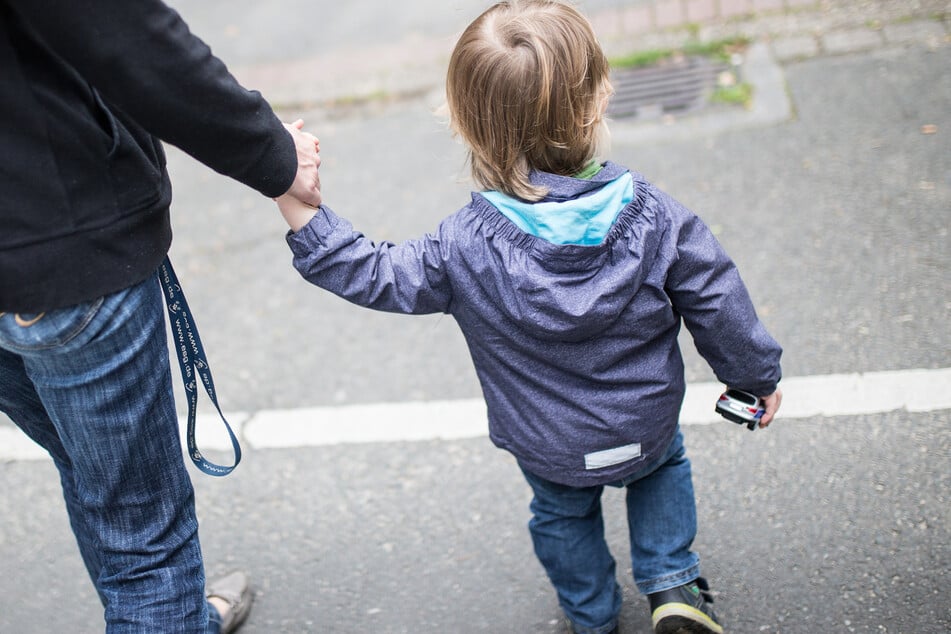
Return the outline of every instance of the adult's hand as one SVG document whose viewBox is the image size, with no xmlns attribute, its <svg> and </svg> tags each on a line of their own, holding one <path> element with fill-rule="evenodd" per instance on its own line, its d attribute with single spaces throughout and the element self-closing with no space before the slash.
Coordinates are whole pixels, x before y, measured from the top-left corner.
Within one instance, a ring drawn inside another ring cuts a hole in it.
<svg viewBox="0 0 951 634">
<path fill-rule="evenodd" d="M 296 146 L 298 167 L 294 182 L 286 194 L 292 196 L 309 205 L 315 207 L 319 206 L 322 200 L 320 189 L 319 167 L 320 163 L 318 139 L 312 135 L 302 131 L 304 121 L 299 119 L 291 124 L 284 124 L 294 140 Z"/>
</svg>

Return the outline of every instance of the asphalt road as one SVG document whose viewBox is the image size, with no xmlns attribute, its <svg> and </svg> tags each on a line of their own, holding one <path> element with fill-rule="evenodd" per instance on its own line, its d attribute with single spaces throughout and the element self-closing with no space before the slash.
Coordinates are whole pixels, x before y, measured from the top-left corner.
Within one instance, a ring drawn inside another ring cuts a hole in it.
<svg viewBox="0 0 951 634">
<path fill-rule="evenodd" d="M 947 137 L 951 126 L 951 80 L 946 71 L 949 47 L 934 51 L 894 48 L 868 55 L 820 58 L 784 68 L 796 118 L 781 124 L 663 143 L 613 146 L 612 158 L 637 170 L 699 213 L 714 230 L 739 266 L 764 321 L 784 347 L 785 376 L 951 366 L 951 297 L 949 215 L 951 208 L 951 154 Z M 220 393 L 227 395 L 226 409 L 238 410 L 479 396 L 479 389 L 461 335 L 448 316 L 411 317 L 362 311 L 303 282 L 290 265 L 290 253 L 283 241 L 285 226 L 270 202 L 179 155 L 171 155 L 175 187 L 173 258 L 205 336 Z M 434 229 L 440 219 L 465 204 L 469 195 L 462 150 L 431 110 L 429 101 L 369 105 L 340 118 L 321 111 L 301 113 L 322 141 L 324 201 L 373 239 L 399 241 Z M 711 380 L 705 365 L 692 353 L 688 359 L 687 380 Z M 922 134 L 923 125 L 937 125 L 938 134 Z"/>
<path fill-rule="evenodd" d="M 951 148 L 951 48 L 908 47 L 790 64 L 784 70 L 796 117 L 776 125 L 641 145 L 615 144 L 611 158 L 637 169 L 701 214 L 733 255 L 770 330 L 785 347 L 785 376 L 949 366 Z M 220 480 L 195 475 L 207 568 L 212 576 L 239 566 L 250 570 L 258 590 L 256 608 L 243 632 L 563 632 L 556 600 L 531 550 L 527 529 L 529 492 L 512 460 L 484 439 L 252 451 L 233 476 Z M 753 435 L 728 423 L 685 430 L 695 472 L 701 528 L 696 546 L 730 632 L 746 633 L 887 632 L 938 634 L 951 630 L 948 607 L 951 411 L 785 421 Z M 461 337 L 449 317 L 405 317 L 364 312 L 304 284 L 291 269 L 280 218 L 269 202 L 172 152 L 175 241 L 172 254 L 205 340 L 224 407 L 234 410 L 471 397 L 480 394 Z M 467 200 L 462 153 L 421 99 L 336 113 L 305 112 L 322 145 L 325 201 L 373 238 L 397 240 L 420 234 Z M 0 632 L 101 632 L 101 612 L 68 529 L 53 466 L 43 461 L 0 463 L 0 562 Z M 622 634 L 650 632 L 645 601 L 637 596 L 629 576 L 620 495 L 610 491 L 604 504 L 626 598 Z M 692 352 L 688 358 L 688 380 L 709 380 L 710 374 Z"/>
<path fill-rule="evenodd" d="M 239 566 L 251 571 L 257 586 L 256 606 L 243 632 L 438 633 L 498 632 L 559 634 L 564 631 L 554 595 L 532 553 L 527 530 L 529 493 L 513 461 L 483 438 L 466 441 L 380 444 L 254 452 L 226 479 L 195 478 L 203 543 L 209 575 L 221 574 Z M 828 632 L 943 634 L 950 626 L 946 597 L 949 561 L 948 502 L 951 415 L 946 412 L 911 416 L 903 414 L 798 421 L 751 434 L 733 425 L 686 428 L 686 439 L 693 462 L 701 529 L 695 546 L 718 595 L 716 607 L 731 632 L 810 634 Z M 101 632 L 101 614 L 67 527 L 54 470 L 47 462 L 0 465 L 5 485 L 0 500 L 6 512 L 0 551 L 5 573 L 0 580 L 0 632 Z M 646 601 L 637 594 L 630 579 L 621 492 L 609 489 L 604 500 L 608 534 L 625 591 L 622 634 L 650 633 Z"/>
</svg>

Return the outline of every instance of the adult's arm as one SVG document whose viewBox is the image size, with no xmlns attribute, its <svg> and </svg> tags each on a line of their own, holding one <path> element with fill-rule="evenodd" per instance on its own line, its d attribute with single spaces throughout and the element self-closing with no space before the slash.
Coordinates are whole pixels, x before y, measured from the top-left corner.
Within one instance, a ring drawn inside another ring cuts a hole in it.
<svg viewBox="0 0 951 634">
<path fill-rule="evenodd" d="M 98 91 L 107 101 L 156 137 L 178 147 L 215 170 L 272 197 L 286 193 L 298 176 L 298 151 L 292 134 L 300 132 L 286 129 L 260 94 L 243 88 L 204 42 L 192 34 L 178 13 L 159 0 L 5 0 L 18 15 L 54 51 Z"/>
</svg>

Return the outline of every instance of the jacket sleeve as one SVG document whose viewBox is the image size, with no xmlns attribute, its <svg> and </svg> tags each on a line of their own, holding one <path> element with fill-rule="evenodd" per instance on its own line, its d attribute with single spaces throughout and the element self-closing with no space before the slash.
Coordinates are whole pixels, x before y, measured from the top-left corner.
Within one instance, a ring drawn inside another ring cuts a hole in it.
<svg viewBox="0 0 951 634">
<path fill-rule="evenodd" d="M 780 360 L 782 349 L 769 334 L 757 316 L 752 301 L 736 267 L 706 225 L 696 216 L 675 202 L 669 201 L 675 213 L 670 239 L 676 240 L 676 249 L 667 274 L 666 290 L 674 308 L 682 317 L 693 338 L 698 351 L 709 364 L 720 381 L 729 386 L 763 396 L 774 393 L 781 376 Z"/>
<path fill-rule="evenodd" d="M 451 285 L 446 271 L 444 251 L 449 242 L 440 238 L 442 226 L 437 234 L 396 244 L 388 242 L 375 243 L 354 229 L 348 221 L 335 215 L 327 206 L 321 206 L 314 218 L 296 234 L 288 232 L 287 241 L 293 253 L 293 265 L 306 280 L 355 304 L 376 310 L 409 314 L 448 313 L 452 297 Z"/>
<path fill-rule="evenodd" d="M 272 197 L 286 193 L 296 174 L 296 153 L 292 139 L 261 94 L 243 89 L 205 43 L 193 35 L 177 13 L 159 0 L 90 0 L 82 3 L 71 0 L 5 0 L 22 21 L 52 50 L 75 70 L 111 104 L 154 136 L 175 145 L 213 169 Z"/>
</svg>

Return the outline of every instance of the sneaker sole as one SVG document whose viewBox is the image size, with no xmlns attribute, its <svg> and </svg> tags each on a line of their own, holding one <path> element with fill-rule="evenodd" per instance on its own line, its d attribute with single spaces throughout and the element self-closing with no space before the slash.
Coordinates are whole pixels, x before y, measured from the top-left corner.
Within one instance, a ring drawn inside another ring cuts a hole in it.
<svg viewBox="0 0 951 634">
<path fill-rule="evenodd" d="M 652 619 L 655 634 L 723 634 L 723 628 L 701 611 L 686 604 L 674 603 L 668 603 L 657 608 L 652 615 Z"/>
</svg>

